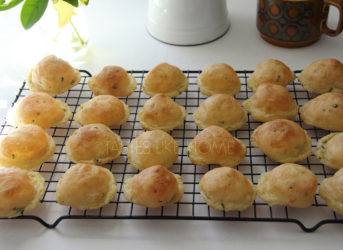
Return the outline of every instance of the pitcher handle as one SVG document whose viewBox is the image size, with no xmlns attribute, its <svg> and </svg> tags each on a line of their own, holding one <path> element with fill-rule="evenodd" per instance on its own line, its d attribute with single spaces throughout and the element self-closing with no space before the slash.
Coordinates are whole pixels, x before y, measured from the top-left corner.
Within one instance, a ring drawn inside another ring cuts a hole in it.
<svg viewBox="0 0 343 250">
<path fill-rule="evenodd" d="M 335 6 L 339 11 L 339 19 L 338 24 L 336 30 L 334 30 L 328 27 L 327 24 L 327 20 L 328 16 L 322 21 L 321 26 L 321 32 L 322 32 L 330 36 L 337 36 L 342 31 L 343 27 L 343 1 L 341 0 L 324 0 L 323 12 L 328 11 L 330 5 Z"/>
</svg>

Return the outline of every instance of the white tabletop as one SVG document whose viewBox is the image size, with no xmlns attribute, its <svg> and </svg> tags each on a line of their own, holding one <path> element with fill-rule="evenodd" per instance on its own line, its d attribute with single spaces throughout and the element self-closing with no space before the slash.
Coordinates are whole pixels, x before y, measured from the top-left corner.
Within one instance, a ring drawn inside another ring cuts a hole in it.
<svg viewBox="0 0 343 250">
<path fill-rule="evenodd" d="M 343 61 L 343 34 L 335 38 L 323 36 L 320 41 L 308 47 L 297 49 L 290 49 L 275 47 L 263 41 L 259 36 L 255 23 L 257 2 L 253 0 L 241 1 L 227 0 L 231 22 L 231 27 L 228 33 L 217 41 L 204 45 L 187 47 L 167 45 L 152 38 L 146 31 L 145 22 L 148 1 L 136 0 L 127 1 L 111 0 L 91 1 L 85 9 L 90 36 L 88 47 L 89 50 L 85 57 L 71 62 L 75 67 L 86 69 L 94 74 L 101 70 L 104 65 L 119 65 L 127 69 L 147 70 L 161 62 L 165 61 L 184 69 L 201 69 L 210 64 L 217 62 L 226 62 L 237 70 L 253 70 L 258 63 L 265 59 L 275 58 L 284 62 L 294 70 L 304 68 L 314 60 L 332 57 Z M 312 234 L 303 233 L 297 225 L 289 223 L 227 222 L 203 221 L 100 220 L 64 220 L 53 230 L 46 229 L 36 222 L 27 220 L 0 220 L 1 249 L 31 249 L 42 248 L 75 249 L 79 248 L 88 249 L 110 247 L 118 249 L 123 246 L 127 249 L 155 249 L 183 247 L 192 248 L 217 248 L 221 247 L 238 249 L 243 248 L 270 249 L 274 248 L 315 249 L 340 249 L 343 242 L 342 235 L 343 225 L 324 225 Z M 4 116 L 31 66 L 48 53 L 45 49 L 31 48 L 30 44 L 38 33 L 38 26 L 28 31 L 24 31 L 20 24 L 20 6 L 12 10 L 1 13 L 0 18 L 1 33 L 0 38 L 0 123 L 4 121 Z"/>
</svg>

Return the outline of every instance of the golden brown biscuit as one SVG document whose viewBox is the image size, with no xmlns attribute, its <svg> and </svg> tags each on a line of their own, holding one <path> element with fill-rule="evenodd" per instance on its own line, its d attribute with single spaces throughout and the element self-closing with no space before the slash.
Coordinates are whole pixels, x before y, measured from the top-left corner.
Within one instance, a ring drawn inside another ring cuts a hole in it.
<svg viewBox="0 0 343 250">
<path fill-rule="evenodd" d="M 177 160 L 178 156 L 178 145 L 171 135 L 165 132 L 160 130 L 154 130 L 152 131 L 148 131 L 141 134 L 136 138 L 128 145 L 127 150 L 128 162 L 135 167 L 140 170 L 156 165 L 162 165 L 167 168 L 168 168 Z"/>
<path fill-rule="evenodd" d="M 329 207 L 336 212 L 342 214 L 343 216 L 343 170 L 341 169 L 340 169 L 331 177 L 325 179 L 320 183 L 319 192 L 319 196 L 324 199 Z"/>
<path fill-rule="evenodd" d="M 109 203 L 115 195 L 117 190 L 117 186 L 113 174 L 107 169 L 103 167 L 89 164 L 76 164 L 66 171 L 62 177 L 58 182 L 56 190 L 56 200 L 60 205 L 69 206 L 82 210 L 93 209 L 97 209 Z"/>
<path fill-rule="evenodd" d="M 317 178 L 307 167 L 292 163 L 286 163 L 276 167 L 271 171 L 261 174 L 256 189 L 257 195 L 271 206 L 277 205 L 294 207 L 299 208 L 305 208 L 312 205 L 317 188 Z"/>
<path fill-rule="evenodd" d="M 187 153 L 190 159 L 193 164 L 201 165 L 216 164 L 223 166 L 228 166 L 233 167 L 241 163 L 244 158 L 246 154 L 246 147 L 244 143 L 234 137 L 227 131 L 223 128 L 218 126 L 209 126 L 203 130 L 192 140 L 188 146 L 188 151 Z"/>
<path fill-rule="evenodd" d="M 124 96 L 123 97 L 131 95 L 133 93 L 137 86 L 136 80 L 133 76 L 128 74 L 126 70 L 121 67 L 117 66 L 105 66 L 100 73 L 90 78 L 88 82 L 88 86 L 95 96 L 102 95 Z"/>
<path fill-rule="evenodd" d="M 74 118 L 76 122 L 82 125 L 96 123 L 100 123 L 104 124 L 108 126 L 118 126 L 124 124 L 128 119 L 130 115 L 130 110 L 128 106 L 124 102 L 120 100 L 116 97 L 111 95 L 99 95 L 84 103 L 79 107 L 77 108 L 76 113 Z"/>
<path fill-rule="evenodd" d="M 326 93 L 318 96 L 304 104 L 301 111 L 300 117 L 304 122 L 308 124 L 325 130 L 338 131 L 343 131 L 343 94 L 337 93 Z"/>
<path fill-rule="evenodd" d="M 103 164 L 110 162 L 118 157 L 122 153 L 123 149 L 123 144 L 121 139 L 119 135 L 118 135 L 105 125 L 98 123 L 100 124 L 89 124 L 82 127 L 78 129 L 68 138 L 66 142 L 65 149 L 68 156 L 71 161 L 77 163 L 94 164 L 98 165 Z"/>
<path fill-rule="evenodd" d="M 334 92 L 343 93 L 343 64 L 339 61 L 335 59 L 324 59 L 313 62 L 309 65 L 300 73 L 299 78 L 300 82 L 307 91 L 315 93 L 320 94 L 328 92 Z"/>
<path fill-rule="evenodd" d="M 215 94 L 206 99 L 193 113 L 194 120 L 197 126 L 202 129 L 212 125 L 216 125 L 224 128 L 229 131 L 238 129 L 242 127 L 246 123 L 247 119 L 247 114 L 245 110 L 241 106 L 239 102 L 231 96 L 226 94 Z"/>
<path fill-rule="evenodd" d="M 205 95 L 210 96 L 216 94 L 223 94 L 234 95 L 240 92 L 241 83 L 234 69 L 230 66 L 224 63 L 217 63 L 209 66 L 205 68 L 199 76 L 196 81 L 199 86 L 201 93 Z"/>
<path fill-rule="evenodd" d="M 34 124 L 39 126 L 44 129 L 51 127 L 60 125 L 65 123 L 71 118 L 72 114 L 69 106 L 65 103 L 59 100 L 55 99 L 49 95 L 45 93 L 39 92 L 35 92 L 37 93 L 32 93 L 26 96 L 21 100 L 16 108 L 15 113 L 15 120 L 14 122 L 16 126 L 21 126 L 25 124 Z"/>
<path fill-rule="evenodd" d="M 145 93 L 150 96 L 153 96 L 158 93 L 163 93 L 170 97 L 174 97 L 184 92 L 188 87 L 189 82 L 187 78 L 181 70 L 175 66 L 165 63 L 159 64 L 149 71 L 145 78 L 142 88 Z"/>
<path fill-rule="evenodd" d="M 163 206 L 171 205 L 181 200 L 183 196 L 184 192 L 184 188 L 181 176 L 172 173 L 163 166 L 159 165 L 155 165 L 157 166 L 152 166 L 141 171 L 139 174 L 135 175 L 131 178 L 125 180 L 124 185 L 124 195 L 126 199 L 130 202 L 149 208 L 155 208 Z"/>
<path fill-rule="evenodd" d="M 321 163 L 327 166 L 332 168 L 337 169 L 343 168 L 343 133 L 330 133 L 319 140 L 316 147 L 315 155 L 319 160 Z"/>
<path fill-rule="evenodd" d="M 300 161 L 305 159 L 311 155 L 312 142 L 306 131 L 302 128 L 296 123 L 292 121 L 284 119 L 279 119 L 267 122 L 261 125 L 255 129 L 251 137 L 252 146 L 259 148 L 261 151 L 274 161 L 283 163 L 287 163 Z"/>
<path fill-rule="evenodd" d="M 199 188 L 201 195 L 208 205 L 214 209 L 222 211 L 241 211 L 246 209 L 251 206 L 255 199 L 255 193 L 253 185 L 243 174 L 236 170 L 230 167 L 219 167 L 221 168 L 216 168 L 209 171 L 203 176 L 199 184 Z"/>
<path fill-rule="evenodd" d="M 50 95 L 54 95 L 61 94 L 65 92 L 75 86 L 80 82 L 81 76 L 78 70 L 74 69 L 70 64 L 62 59 L 58 58 L 54 55 L 50 55 L 43 58 L 30 72 L 27 77 L 27 82 L 28 86 L 32 92 L 44 92 Z"/>
<path fill-rule="evenodd" d="M 295 117 L 298 113 L 299 107 L 294 101 L 287 89 L 283 86 L 272 84 L 266 83 L 268 84 L 260 84 L 257 89 L 255 93 L 247 100 L 243 102 L 243 105 L 255 120 L 265 122 L 277 119 L 291 119 Z"/>
<path fill-rule="evenodd" d="M 16 167 L 24 169 L 37 169 L 40 165 L 53 156 L 55 148 L 55 142 L 51 136 L 46 133 L 43 129 L 35 125 L 28 124 L 21 127 L 13 130 L 6 136 L 0 141 L 0 165 L 8 167 Z"/>
<path fill-rule="evenodd" d="M 283 86 L 287 86 L 290 83 L 295 79 L 295 74 L 291 71 L 289 67 L 282 62 L 278 60 L 270 59 L 263 61 L 259 64 L 258 64 L 253 73 L 248 79 L 247 82 L 248 87 L 254 91 L 256 91 L 257 87 L 261 84 L 266 83 L 275 84 Z"/>
<path fill-rule="evenodd" d="M 187 112 L 185 108 L 181 106 L 176 103 L 169 97 L 165 94 L 156 94 L 151 98 L 144 103 L 142 110 L 138 113 L 138 117 L 141 125 L 143 129 L 148 130 L 154 130 L 158 129 L 166 131 L 170 131 L 177 127 L 182 126 L 187 115 Z"/>
<path fill-rule="evenodd" d="M 45 179 L 38 173 L 20 169 L 18 168 L 8 168 L 0 167 L 0 218 L 9 218 L 19 216 L 28 211 L 33 210 L 37 206 L 44 194 L 44 185 Z"/>
</svg>

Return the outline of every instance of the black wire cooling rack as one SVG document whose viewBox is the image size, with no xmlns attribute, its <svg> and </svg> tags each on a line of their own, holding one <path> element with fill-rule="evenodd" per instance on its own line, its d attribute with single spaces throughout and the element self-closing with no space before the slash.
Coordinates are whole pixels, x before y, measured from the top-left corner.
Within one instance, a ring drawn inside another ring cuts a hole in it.
<svg viewBox="0 0 343 250">
<path fill-rule="evenodd" d="M 241 212 L 219 212 L 209 208 L 200 195 L 198 188 L 199 181 L 205 172 L 216 166 L 209 165 L 205 167 L 193 165 L 187 156 L 187 146 L 199 131 L 194 123 L 192 115 L 194 111 L 206 97 L 200 93 L 195 80 L 201 72 L 200 70 L 190 70 L 184 71 L 190 82 L 188 90 L 180 95 L 174 98 L 177 103 L 184 106 L 189 113 L 182 128 L 175 129 L 170 133 L 179 144 L 179 156 L 177 162 L 171 167 L 171 171 L 182 176 L 185 188 L 184 196 L 180 202 L 171 206 L 154 209 L 149 209 L 134 205 L 125 200 L 123 193 L 123 181 L 131 177 L 139 171 L 129 165 L 126 156 L 126 148 L 130 141 L 143 132 L 138 120 L 137 114 L 149 97 L 142 92 L 141 86 L 147 71 L 128 71 L 136 78 L 138 85 L 137 89 L 131 96 L 120 99 L 127 103 L 130 108 L 130 116 L 128 122 L 121 126 L 112 129 L 121 136 L 124 144 L 124 150 L 120 157 L 106 166 L 114 174 L 118 187 L 118 192 L 114 199 L 107 205 L 100 209 L 83 211 L 59 205 L 56 201 L 55 195 L 57 182 L 64 173 L 72 164 L 66 155 L 64 147 L 67 138 L 80 126 L 72 120 L 63 126 L 51 128 L 47 131 L 56 140 L 56 149 L 53 158 L 43 164 L 38 171 L 45 178 L 46 190 L 39 206 L 33 211 L 12 219 L 32 219 L 37 221 L 48 228 L 55 228 L 63 219 L 166 219 L 199 220 L 246 221 L 273 222 L 289 222 L 296 223 L 304 232 L 313 232 L 323 224 L 332 223 L 343 223 L 343 216 L 332 211 L 319 196 L 317 192 L 313 205 L 305 209 L 300 209 L 276 206 L 270 207 L 258 197 L 250 208 Z M 251 146 L 250 137 L 253 130 L 262 123 L 254 121 L 249 115 L 247 124 L 240 129 L 232 132 L 233 135 L 243 141 L 247 147 L 247 155 L 244 160 L 237 168 L 241 172 L 256 185 L 260 174 L 270 170 L 278 164 L 272 161 L 257 149 Z M 92 76 L 88 71 L 80 70 L 83 79 L 79 84 L 64 94 L 55 97 L 69 104 L 74 116 L 77 107 L 88 100 L 93 96 L 87 85 L 88 79 Z M 308 167 L 317 176 L 319 183 L 325 178 L 333 175 L 333 171 L 319 163 L 313 154 L 300 164 Z M 313 97 L 296 80 L 287 87 L 293 97 L 300 106 Z M 241 102 L 250 97 L 252 93 L 247 87 L 247 80 L 253 71 L 236 71 L 242 83 L 241 92 L 234 97 Z M 302 123 L 298 115 L 294 120 L 300 124 L 308 133 L 312 140 L 313 152 L 319 138 L 329 133 L 328 132 Z M 30 92 L 24 81 L 15 99 L 12 106 Z M 5 136 L 12 127 L 9 117 L 0 130 L 0 136 Z M 301 71 L 295 71 L 296 75 Z"/>
</svg>

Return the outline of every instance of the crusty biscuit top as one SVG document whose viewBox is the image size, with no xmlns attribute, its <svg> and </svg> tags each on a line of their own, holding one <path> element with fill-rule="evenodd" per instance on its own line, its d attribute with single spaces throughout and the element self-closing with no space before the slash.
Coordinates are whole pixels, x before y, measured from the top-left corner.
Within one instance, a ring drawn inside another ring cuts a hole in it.
<svg viewBox="0 0 343 250">
<path fill-rule="evenodd" d="M 211 94 L 219 93 L 223 93 L 233 95 L 239 93 L 241 85 L 240 81 L 234 69 L 230 65 L 223 63 L 217 63 L 209 66 L 205 68 L 199 76 L 197 81 L 201 89 L 206 89 L 205 94 L 207 89 Z"/>
<path fill-rule="evenodd" d="M 298 157 L 305 158 L 311 153 L 311 143 L 310 139 L 304 129 L 294 122 L 286 119 L 275 119 L 277 120 L 270 121 L 263 124 L 254 130 L 251 140 L 253 145 L 261 149 L 262 153 L 263 152 L 275 161 L 280 162 L 293 162 L 303 160 Z"/>
<path fill-rule="evenodd" d="M 0 157 L 6 158 L 6 161 L 12 161 L 14 166 L 16 165 L 16 162 L 24 163 L 27 161 L 33 160 L 37 158 L 41 158 L 43 156 L 48 152 L 49 146 L 49 142 L 47 138 L 47 135 L 44 130 L 39 127 L 35 125 L 26 125 L 19 128 L 13 130 L 6 136 L 1 140 L 0 147 Z"/>
<path fill-rule="evenodd" d="M 164 94 L 156 94 L 144 103 L 143 107 L 139 114 L 139 119 L 151 127 L 155 127 L 162 126 L 160 127 L 172 126 L 176 123 L 179 123 L 180 119 L 183 121 L 184 117 L 183 118 L 184 113 L 180 106 L 175 102 L 168 96 Z"/>
<path fill-rule="evenodd" d="M 94 95 L 102 95 L 106 94 L 116 96 L 124 96 L 128 95 L 132 92 L 130 83 L 131 79 L 130 79 L 129 75 L 125 69 L 119 66 L 105 66 L 100 72 L 89 80 L 88 84 Z"/>
<path fill-rule="evenodd" d="M 165 63 L 159 64 L 149 71 L 145 78 L 143 85 L 143 91 L 151 96 L 158 93 L 164 93 L 170 96 L 176 96 L 176 94 L 170 94 L 178 90 L 182 91 L 186 83 L 188 87 L 188 81 L 186 77 L 182 71 L 178 67 Z"/>
<path fill-rule="evenodd" d="M 78 84 L 81 78 L 80 73 L 76 70 L 67 62 L 62 59 L 58 58 L 54 55 L 49 55 L 42 59 L 33 69 L 29 77 L 31 76 L 31 79 L 28 80 L 32 82 L 32 87 L 29 88 L 33 91 L 38 91 L 45 92 L 51 95 L 59 94 L 63 93 L 74 86 Z M 28 86 L 31 86 L 30 82 Z"/>
<path fill-rule="evenodd" d="M 343 131 L 343 94 L 337 93 L 326 93 L 316 97 L 303 105 L 301 112 L 300 117 L 305 123 L 327 130 L 338 131 Z"/>
<path fill-rule="evenodd" d="M 131 189 L 133 199 L 135 203 L 140 204 L 152 204 L 158 205 L 159 200 L 161 204 L 165 203 L 173 199 L 173 198 L 179 191 L 178 183 L 173 173 L 169 171 L 164 167 L 160 165 L 156 165 L 145 169 L 133 178 Z"/>
<path fill-rule="evenodd" d="M 266 83 L 276 84 L 278 85 L 285 86 L 292 82 L 295 78 L 294 73 L 282 62 L 278 60 L 274 59 L 268 59 L 258 64 L 254 71 L 254 73 L 249 77 L 248 82 L 248 87 L 254 91 L 256 91 L 257 87 L 261 84 Z"/>
<path fill-rule="evenodd" d="M 343 93 L 343 64 L 339 61 L 335 59 L 329 58 L 331 59 L 324 59 L 318 60 L 312 63 L 305 68 L 300 74 L 299 79 L 304 88 L 310 92 L 320 94 L 328 92 L 336 92 Z"/>
</svg>

